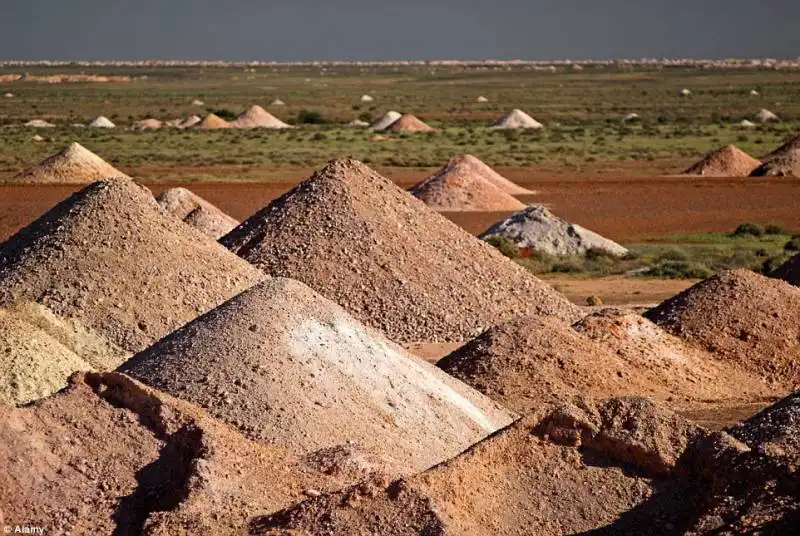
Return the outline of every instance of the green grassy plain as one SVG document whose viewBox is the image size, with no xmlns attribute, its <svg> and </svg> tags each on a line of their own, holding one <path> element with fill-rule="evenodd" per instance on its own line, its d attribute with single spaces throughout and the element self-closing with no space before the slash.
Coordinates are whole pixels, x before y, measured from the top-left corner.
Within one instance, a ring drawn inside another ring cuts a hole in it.
<svg viewBox="0 0 800 536">
<path fill-rule="evenodd" d="M 97 68 L 85 71 L 94 74 L 125 74 L 136 78 L 128 83 L 51 85 L 31 82 L 0 83 L 0 92 L 12 91 L 16 98 L 0 100 L 0 173 L 9 174 L 33 163 L 75 139 L 113 163 L 122 166 L 153 165 L 198 166 L 229 165 L 315 167 L 334 157 L 353 156 L 376 166 L 436 167 L 455 153 L 470 152 L 494 166 L 529 167 L 544 165 L 576 166 L 599 162 L 689 160 L 729 142 L 758 157 L 800 130 L 800 72 L 672 69 L 629 72 L 591 67 L 581 72 L 540 73 L 517 67 L 480 68 L 410 66 L 405 68 L 311 67 L 279 67 L 248 72 L 240 68 Z M 240 113 L 252 104 L 260 104 L 285 121 L 296 122 L 301 111 L 317 111 L 326 124 L 304 125 L 294 131 L 182 131 L 132 132 L 124 128 L 148 116 L 164 120 L 217 111 Z M 390 109 L 413 113 L 441 130 L 432 134 L 392 135 L 388 141 L 369 141 L 370 133 L 343 125 L 354 118 L 373 119 Z M 542 132 L 499 132 L 486 129 L 488 122 L 513 107 L 524 110 L 547 126 Z M 38 129 L 19 128 L 26 121 L 37 117 L 63 126 L 86 121 L 103 114 L 122 127 L 109 131 L 72 128 Z M 733 125 L 763 108 L 771 109 L 784 120 L 779 123 L 745 130 Z M 29 68 L 31 74 L 70 73 L 70 68 Z M 641 116 L 641 122 L 624 124 L 622 118 L 633 111 Z M 49 139 L 40 145 L 28 141 L 35 132 Z M 376 97 L 373 103 L 361 103 L 359 98 L 364 92 Z M 275 97 L 288 103 L 283 107 L 267 106 Z M 692 91 L 690 98 L 677 95 L 684 86 Z M 190 105 L 196 97 L 206 102 L 203 108 Z M 475 102 L 478 95 L 489 97 L 489 103 Z M 5 67 L 0 73 L 19 72 Z"/>
</svg>

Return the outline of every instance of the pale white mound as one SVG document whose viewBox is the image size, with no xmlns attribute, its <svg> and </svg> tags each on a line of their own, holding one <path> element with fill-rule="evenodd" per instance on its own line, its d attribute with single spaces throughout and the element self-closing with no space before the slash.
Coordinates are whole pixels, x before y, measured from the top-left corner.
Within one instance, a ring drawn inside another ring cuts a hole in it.
<svg viewBox="0 0 800 536">
<path fill-rule="evenodd" d="M 629 122 L 636 121 L 640 119 L 640 115 L 639 114 L 634 112 L 635 113 L 630 113 L 626 115 L 623 119 L 623 122 Z"/>
<path fill-rule="evenodd" d="M 370 126 L 371 125 L 367 122 L 357 119 L 354 120 L 348 123 L 348 126 L 354 127 L 365 128 Z"/>
<path fill-rule="evenodd" d="M 272 106 L 285 106 L 285 102 L 280 99 L 276 98 L 269 104 Z"/>
<path fill-rule="evenodd" d="M 750 91 L 750 95 L 753 96 L 758 96 L 759 94 L 760 93 L 756 90 L 754 89 Z"/>
<path fill-rule="evenodd" d="M 56 154 L 49 157 L 33 167 L 23 171 L 14 178 L 14 182 L 21 182 L 42 184 L 46 183 L 69 184 L 87 184 L 104 178 L 124 176 L 124 174 L 78 143 L 74 142 Z"/>
<path fill-rule="evenodd" d="M 379 131 L 383 131 L 388 128 L 402 116 L 398 111 L 390 110 L 382 116 L 370 126 L 370 130 Z"/>
<path fill-rule="evenodd" d="M 231 127 L 236 128 L 259 128 L 278 129 L 293 128 L 277 118 L 258 105 L 254 105 L 230 123 Z"/>
<path fill-rule="evenodd" d="M 14 94 L 9 92 L 4 94 L 4 98 L 13 98 L 14 96 Z"/>
<path fill-rule="evenodd" d="M 339 307 L 300 282 L 282 278 L 271 278 L 234 298 L 167 337 L 122 365 L 120 371 L 180 398 L 194 402 L 253 438 L 300 454 L 352 442 L 365 451 L 395 462 L 402 472 L 417 471 L 450 458 L 511 421 L 511 416 L 488 398 L 384 338 L 379 332 L 363 325 Z"/>
<path fill-rule="evenodd" d="M 26 127 L 41 128 L 51 128 L 57 126 L 44 120 L 38 119 L 34 119 L 24 124 Z"/>
<path fill-rule="evenodd" d="M 483 96 L 478 96 L 476 100 L 477 102 L 481 103 L 485 103 L 489 101 L 489 100 L 487 97 Z"/>
<path fill-rule="evenodd" d="M 370 96 L 372 95 L 365 94 L 361 96 L 360 101 L 363 102 L 372 102 L 374 101 L 374 97 Z"/>
<path fill-rule="evenodd" d="M 679 95 L 685 97 L 689 96 L 693 93 L 689 90 L 690 89 L 684 88 L 679 91 Z"/>
<path fill-rule="evenodd" d="M 40 135 L 36 134 L 30 138 L 30 141 L 36 142 L 40 142 L 44 141 L 44 138 Z"/>
<path fill-rule="evenodd" d="M 738 127 L 745 128 L 752 128 L 756 126 L 756 124 L 751 121 L 745 119 L 738 123 Z"/>
<path fill-rule="evenodd" d="M 196 106 L 203 106 L 205 105 L 204 101 L 197 99 L 196 99 L 191 102 L 191 105 Z"/>
<path fill-rule="evenodd" d="M 107 117 L 103 116 L 99 116 L 86 125 L 93 128 L 114 128 L 117 126 L 113 123 Z"/>
<path fill-rule="evenodd" d="M 521 110 L 517 109 L 513 109 L 499 118 L 490 125 L 491 127 L 501 129 L 539 129 L 543 128 L 543 125 Z"/>
<path fill-rule="evenodd" d="M 779 121 L 779 117 L 775 114 L 769 110 L 765 109 L 761 109 L 758 113 L 755 114 L 755 118 L 757 122 L 763 123 L 774 122 Z"/>
<path fill-rule="evenodd" d="M 554 215 L 545 207 L 538 205 L 531 205 L 524 209 L 495 224 L 481 234 L 480 238 L 485 239 L 495 236 L 504 237 L 516 243 L 519 247 L 556 256 L 584 256 L 591 250 L 599 250 L 615 256 L 622 257 L 628 253 L 627 249 L 618 244 L 576 224 L 569 223 Z"/>
</svg>

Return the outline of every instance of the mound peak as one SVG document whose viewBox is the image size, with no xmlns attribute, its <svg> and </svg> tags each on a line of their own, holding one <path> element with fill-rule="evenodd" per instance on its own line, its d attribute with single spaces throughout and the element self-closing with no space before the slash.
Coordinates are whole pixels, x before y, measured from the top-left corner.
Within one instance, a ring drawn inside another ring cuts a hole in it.
<svg viewBox="0 0 800 536">
<path fill-rule="evenodd" d="M 196 127 L 202 129 L 211 129 L 232 128 L 230 123 L 221 118 L 214 113 L 210 113 L 200 121 L 200 122 L 196 124 Z"/>
<path fill-rule="evenodd" d="M 769 110 L 765 109 L 761 109 L 760 111 L 755 114 L 755 119 L 761 123 L 765 123 L 779 121 L 779 117 L 774 113 Z"/>
<path fill-rule="evenodd" d="M 505 192 L 511 195 L 528 195 L 535 194 L 536 192 L 526 189 L 516 184 L 503 176 L 472 154 L 463 154 L 452 157 L 434 176 L 441 174 L 464 174 L 480 176 Z"/>
<path fill-rule="evenodd" d="M 220 241 L 224 245 L 272 275 L 298 279 L 343 307 L 361 321 L 379 329 L 396 341 L 463 341 L 495 323 L 529 311 L 571 320 L 578 316 L 578 308 L 528 272 L 464 231 L 362 163 L 354 160 L 336 160 L 249 218 Z"/>
<path fill-rule="evenodd" d="M 87 126 L 97 128 L 114 128 L 117 126 L 106 117 L 104 116 L 99 116 L 87 124 Z"/>
<path fill-rule="evenodd" d="M 78 143 L 73 142 L 59 152 L 47 158 L 35 166 L 25 170 L 15 176 L 14 180 L 18 182 L 42 184 L 85 184 L 107 178 L 125 176 L 124 174 Z"/>
<path fill-rule="evenodd" d="M 20 300 L 40 302 L 61 316 L 75 318 L 126 350 L 137 351 L 262 279 L 263 274 L 227 251 L 214 241 L 167 215 L 156 202 L 150 191 L 127 178 L 120 177 L 96 182 L 75 193 L 10 238 L 0 251 L 0 306 Z"/>
<path fill-rule="evenodd" d="M 404 114 L 390 125 L 386 130 L 392 132 L 406 132 L 410 133 L 417 132 L 430 132 L 436 130 L 420 120 L 415 116 L 411 114 Z"/>
<path fill-rule="evenodd" d="M 503 190 L 501 184 L 510 185 L 509 189 L 527 191 L 518 187 L 492 170 L 472 155 L 463 155 L 452 159 L 433 175 L 411 189 L 411 194 L 420 199 L 433 209 L 441 211 L 516 211 L 526 206 Z"/>
<path fill-rule="evenodd" d="M 384 131 L 389 127 L 395 122 L 402 117 L 402 114 L 394 110 L 390 110 L 383 115 L 370 126 L 370 130 L 379 131 Z"/>
<path fill-rule="evenodd" d="M 157 197 L 157 201 L 162 208 L 174 216 L 197 229 L 205 235 L 216 240 L 229 232 L 239 224 L 238 220 L 233 219 L 218 208 L 186 188 L 179 187 L 166 190 Z"/>
<path fill-rule="evenodd" d="M 686 170 L 684 174 L 691 175 L 695 175 L 729 177 L 748 177 L 755 169 L 761 165 L 761 162 L 752 157 L 734 145 L 729 145 L 715 150 L 707 154 L 699 161 Z"/>
<path fill-rule="evenodd" d="M 795 176 L 800 177 L 800 136 L 796 136 L 773 151 L 762 158 L 762 165 L 754 170 L 751 175 L 754 176 Z"/>
<path fill-rule="evenodd" d="M 485 239 L 495 236 L 508 238 L 520 247 L 556 256 L 586 255 L 590 250 L 597 250 L 621 257 L 627 254 L 628 250 L 615 242 L 576 224 L 567 222 L 551 213 L 546 207 L 539 205 L 530 205 L 520 211 L 493 225 L 481 234 L 478 238 Z"/>
<path fill-rule="evenodd" d="M 490 126 L 495 128 L 506 129 L 540 129 L 544 126 L 526 113 L 519 109 L 513 109 L 494 121 Z"/>
<path fill-rule="evenodd" d="M 263 128 L 278 129 L 291 128 L 290 126 L 277 118 L 258 105 L 253 105 L 244 113 L 237 117 L 238 118 L 229 124 L 234 128 Z"/>
<path fill-rule="evenodd" d="M 800 328 L 795 320 L 800 316 L 800 290 L 783 281 L 768 278 L 744 269 L 737 269 L 713 276 L 698 283 L 646 313 L 646 317 L 676 335 L 702 347 L 736 367 L 776 385 L 796 386 L 800 380 Z"/>
<path fill-rule="evenodd" d="M 512 420 L 496 404 L 357 322 L 339 307 L 299 282 L 274 277 L 228 301 L 125 363 L 119 370 L 147 384 L 210 410 L 214 415 L 241 428 L 251 438 L 302 453 L 355 441 L 366 451 L 393 461 L 402 472 L 421 470 L 450 457 Z"/>
</svg>

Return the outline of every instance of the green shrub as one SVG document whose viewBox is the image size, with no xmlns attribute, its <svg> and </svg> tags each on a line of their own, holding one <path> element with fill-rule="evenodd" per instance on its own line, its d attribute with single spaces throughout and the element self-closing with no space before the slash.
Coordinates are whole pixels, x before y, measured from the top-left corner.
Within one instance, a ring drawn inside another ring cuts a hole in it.
<svg viewBox="0 0 800 536">
<path fill-rule="evenodd" d="M 568 261 L 558 262 L 552 265 L 551 271 L 555 273 L 581 273 L 585 272 L 584 266 L 579 262 L 575 260 L 570 260 Z"/>
<path fill-rule="evenodd" d="M 686 251 L 681 248 L 677 247 L 672 247 L 660 253 L 656 259 L 657 263 L 668 261 L 679 262 L 684 261 L 688 261 L 689 257 Z"/>
<path fill-rule="evenodd" d="M 324 124 L 327 122 L 322 116 L 320 112 L 312 110 L 303 109 L 298 112 L 296 123 L 301 124 Z"/>
<path fill-rule="evenodd" d="M 784 245 L 783 249 L 786 251 L 800 251 L 800 237 L 794 237 Z"/>
<path fill-rule="evenodd" d="M 500 253 L 509 258 L 512 259 L 519 257 L 519 248 L 515 242 L 504 236 L 494 235 L 485 239 L 486 242 L 496 248 Z"/>
<path fill-rule="evenodd" d="M 618 257 L 606 250 L 598 248 L 590 248 L 585 255 L 586 259 L 591 261 L 595 260 L 604 259 L 609 259 L 616 260 Z"/>
<path fill-rule="evenodd" d="M 764 231 L 766 235 L 780 235 L 787 234 L 786 230 L 782 226 L 774 224 L 770 224 L 764 227 Z"/>
<path fill-rule="evenodd" d="M 790 255 L 776 255 L 765 260 L 761 267 L 761 272 L 767 275 L 771 273 L 786 262 L 790 257 Z"/>
<path fill-rule="evenodd" d="M 703 264 L 694 262 L 684 261 L 673 261 L 667 260 L 659 263 L 648 270 L 645 275 L 651 277 L 658 277 L 672 279 L 703 279 L 712 275 L 713 271 Z"/>
<path fill-rule="evenodd" d="M 765 235 L 765 229 L 760 225 L 753 223 L 741 223 L 735 230 L 732 234 L 732 236 L 737 237 L 753 236 L 754 237 L 761 237 Z"/>
</svg>

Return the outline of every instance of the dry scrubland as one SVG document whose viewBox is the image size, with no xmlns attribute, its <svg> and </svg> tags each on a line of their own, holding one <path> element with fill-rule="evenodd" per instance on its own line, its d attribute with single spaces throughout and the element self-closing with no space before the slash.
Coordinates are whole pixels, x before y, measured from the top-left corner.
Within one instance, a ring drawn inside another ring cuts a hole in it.
<svg viewBox="0 0 800 536">
<path fill-rule="evenodd" d="M 374 166 L 436 167 L 456 153 L 471 152 L 492 166 L 557 165 L 572 170 L 607 168 L 607 162 L 651 161 L 654 169 L 682 169 L 711 149 L 733 142 L 753 156 L 762 154 L 796 131 L 800 120 L 800 75 L 797 71 L 700 69 L 679 66 L 660 70 L 643 66 L 632 72 L 589 66 L 579 72 L 534 72 L 521 67 L 472 68 L 452 66 L 347 67 L 290 67 L 245 72 L 242 67 L 92 68 L 97 74 L 133 76 L 130 82 L 50 84 L 31 82 L 0 83 L 0 92 L 13 92 L 14 98 L 0 98 L 0 122 L 17 126 L 37 117 L 58 125 L 82 123 L 104 114 L 120 128 L 105 130 L 68 128 L 3 130 L 4 145 L 0 148 L 0 179 L 75 140 L 110 158 L 112 164 L 127 167 L 162 165 L 181 167 L 182 179 L 264 180 L 258 166 L 291 166 L 318 167 L 331 158 L 350 155 Z M 230 119 L 256 102 L 284 121 L 329 124 L 305 124 L 300 131 L 129 131 L 125 128 L 145 119 L 169 120 L 214 111 Z M 344 126 L 354 119 L 374 120 L 389 109 L 412 113 L 439 130 L 419 135 L 392 134 L 387 141 L 373 143 L 362 129 Z M 512 108 L 521 108 L 547 127 L 540 132 L 489 131 L 487 124 Z M 777 113 L 782 121 L 745 130 L 733 125 L 765 108 Z M 233 176 L 220 170 L 192 168 L 240 164 L 252 167 Z M 26 67 L 34 76 L 69 72 L 69 67 Z M 39 144 L 29 143 L 29 138 L 37 132 L 49 141 Z M 640 120 L 622 123 L 629 113 L 638 113 Z M 268 106 L 276 97 L 285 102 L 285 106 Z M 678 95 L 683 87 L 693 92 L 688 98 Z M 373 102 L 360 102 L 363 93 L 374 97 Z M 0 72 L 20 72 L 20 68 L 4 67 Z M 487 96 L 488 102 L 477 102 L 477 96 Z M 196 98 L 205 103 L 201 106 L 191 105 Z M 71 68 L 77 73 L 89 68 Z"/>
</svg>

